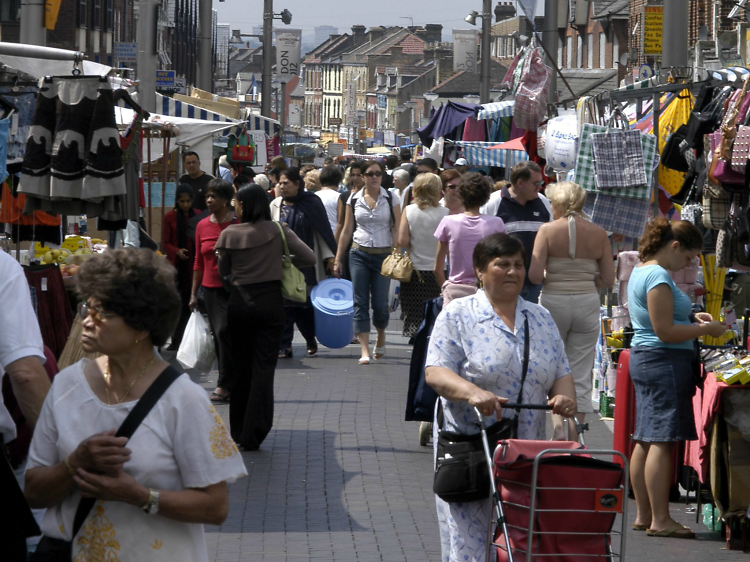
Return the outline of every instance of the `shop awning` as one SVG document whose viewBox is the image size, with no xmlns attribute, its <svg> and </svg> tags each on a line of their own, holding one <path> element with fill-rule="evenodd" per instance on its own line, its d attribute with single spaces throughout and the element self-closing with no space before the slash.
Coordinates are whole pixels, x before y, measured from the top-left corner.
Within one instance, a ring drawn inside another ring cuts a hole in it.
<svg viewBox="0 0 750 562">
<path fill-rule="evenodd" d="M 505 101 L 495 102 L 482 105 L 477 115 L 477 119 L 491 119 L 509 117 L 513 117 L 514 105 L 514 100 L 507 100 Z"/>
<path fill-rule="evenodd" d="M 169 116 L 203 120 L 204 121 L 213 121 L 233 123 L 237 121 L 222 114 L 207 110 L 191 104 L 173 99 L 156 93 L 156 107 L 161 109 L 161 114 Z M 252 115 L 245 120 L 250 130 L 264 131 L 267 135 L 272 136 L 279 132 L 280 126 L 278 121 L 262 116 L 256 115 Z"/>
<path fill-rule="evenodd" d="M 469 164 L 477 166 L 490 166 L 511 168 L 520 162 L 530 159 L 525 151 L 517 150 L 491 149 L 490 146 L 497 146 L 497 143 L 490 142 L 466 141 L 456 141 L 452 144 L 462 149 L 462 156 L 466 158 Z"/>
</svg>

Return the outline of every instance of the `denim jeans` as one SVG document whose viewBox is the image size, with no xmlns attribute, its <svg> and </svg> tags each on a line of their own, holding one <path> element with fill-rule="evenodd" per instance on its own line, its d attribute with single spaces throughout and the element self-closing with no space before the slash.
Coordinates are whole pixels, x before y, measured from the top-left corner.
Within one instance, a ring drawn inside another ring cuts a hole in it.
<svg viewBox="0 0 750 562">
<path fill-rule="evenodd" d="M 349 255 L 349 265 L 352 278 L 354 303 L 354 313 L 353 317 L 355 334 L 371 332 L 369 310 L 371 305 L 373 312 L 372 322 L 377 329 L 384 329 L 388 326 L 389 318 L 389 309 L 388 296 L 390 284 L 390 279 L 380 274 L 382 263 L 390 253 L 378 254 L 372 254 L 352 249 Z"/>
<path fill-rule="evenodd" d="M 540 295 L 543 285 L 541 284 L 534 284 L 526 283 L 523 288 L 520 296 L 525 300 L 533 303 L 538 304 Z"/>
</svg>

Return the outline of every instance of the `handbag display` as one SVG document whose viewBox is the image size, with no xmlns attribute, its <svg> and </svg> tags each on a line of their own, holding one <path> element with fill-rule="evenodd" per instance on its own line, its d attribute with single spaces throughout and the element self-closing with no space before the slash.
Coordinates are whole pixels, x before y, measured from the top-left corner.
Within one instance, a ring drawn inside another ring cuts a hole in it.
<svg viewBox="0 0 750 562">
<path fill-rule="evenodd" d="M 750 156 L 750 126 L 745 125 L 741 125 L 738 130 L 737 135 L 732 145 L 731 162 L 732 171 L 733 170 L 737 172 L 744 173 L 745 167 Z"/>
<path fill-rule="evenodd" d="M 438 427 L 437 452 L 433 485 L 433 492 L 446 502 L 466 502 L 484 500 L 490 496 L 490 485 L 488 468 L 484 452 L 481 433 L 468 435 L 442 430 L 443 423 L 442 400 L 438 399 L 437 423 Z M 488 442 L 492 448 L 501 439 L 516 438 L 520 411 L 516 410 L 512 419 L 502 418 L 487 429 Z M 524 312 L 524 350 L 522 374 L 517 403 L 521 403 L 523 396 L 523 389 L 528 370 L 529 360 L 529 336 L 528 319 Z"/>
<path fill-rule="evenodd" d="M 710 180 L 721 185 L 727 191 L 731 193 L 736 193 L 744 191 L 744 174 L 734 171 L 727 160 L 722 157 L 721 139 L 723 138 L 723 133 L 719 132 L 715 132 L 710 134 L 712 149 L 712 159 L 708 176 Z"/>
<path fill-rule="evenodd" d="M 704 228 L 715 230 L 721 230 L 725 222 L 729 216 L 732 202 L 731 196 L 727 196 L 719 198 L 711 196 L 706 188 L 704 189 L 703 198 L 703 205 L 702 220 Z"/>
<path fill-rule="evenodd" d="M 688 121 L 685 140 L 691 148 L 699 148 L 702 144 L 703 136 L 711 133 L 717 130 L 721 124 L 722 114 L 724 101 L 729 97 L 733 90 L 731 86 L 726 86 L 700 111 L 693 111 Z"/>
<path fill-rule="evenodd" d="M 297 302 L 306 302 L 307 298 L 307 288 L 304 274 L 293 264 L 281 222 L 275 221 L 280 231 L 284 250 L 284 254 L 282 257 L 282 263 L 283 267 L 282 271 L 281 290 L 283 298 Z"/>
<path fill-rule="evenodd" d="M 663 150 L 660 161 L 663 166 L 670 169 L 682 172 L 689 172 L 689 166 L 683 150 L 680 148 L 680 144 L 685 140 L 687 132 L 687 124 L 680 126 L 668 139 Z"/>
<path fill-rule="evenodd" d="M 169 365 L 149 387 L 122 423 L 114 436 L 131 438 L 137 429 L 164 393 L 182 374 L 174 367 Z M 70 562 L 72 558 L 72 542 L 54 538 L 43 536 L 39 543 L 35 552 L 30 555 L 29 562 Z M 71 537 L 75 538 L 97 500 L 96 498 L 81 498 L 75 513 Z"/>
<path fill-rule="evenodd" d="M 392 254 L 386 257 L 381 267 L 381 275 L 393 279 L 403 282 L 410 282 L 414 269 L 413 263 L 410 258 L 408 251 L 401 253 L 394 247 Z M 421 281 L 421 276 L 418 271 L 417 273 Z"/>
</svg>

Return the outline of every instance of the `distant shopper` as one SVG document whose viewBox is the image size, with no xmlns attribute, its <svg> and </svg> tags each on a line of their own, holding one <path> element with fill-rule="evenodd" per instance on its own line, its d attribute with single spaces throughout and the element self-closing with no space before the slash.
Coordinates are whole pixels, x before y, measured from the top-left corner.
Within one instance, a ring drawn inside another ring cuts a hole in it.
<svg viewBox="0 0 750 562">
<path fill-rule="evenodd" d="M 333 166 L 326 166 L 320 172 L 319 180 L 321 185 L 320 190 L 316 191 L 316 194 L 323 202 L 332 232 L 336 233 L 336 229 L 338 222 L 338 207 L 340 195 L 338 191 L 338 187 L 342 179 L 342 175 L 339 169 Z"/>
<path fill-rule="evenodd" d="M 460 158 L 455 162 L 454 167 L 459 173 L 463 175 L 464 174 L 468 171 L 468 161 L 464 158 Z"/>
<path fill-rule="evenodd" d="M 219 159 L 219 165 L 218 170 L 220 178 L 231 183 L 233 178 L 232 166 L 229 163 L 226 155 L 222 155 Z"/>
<path fill-rule="evenodd" d="M 193 208 L 200 212 L 206 210 L 206 190 L 209 183 L 214 177 L 204 172 L 201 168 L 201 162 L 198 154 L 192 150 L 183 154 L 183 165 L 186 172 L 179 180 L 179 184 L 187 184 L 191 186 L 193 190 Z"/>
</svg>

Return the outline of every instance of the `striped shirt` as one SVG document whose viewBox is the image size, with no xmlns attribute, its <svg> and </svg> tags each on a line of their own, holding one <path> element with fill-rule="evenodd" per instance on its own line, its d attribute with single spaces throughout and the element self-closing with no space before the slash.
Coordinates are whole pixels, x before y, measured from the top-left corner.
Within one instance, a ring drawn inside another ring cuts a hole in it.
<svg viewBox="0 0 750 562">
<path fill-rule="evenodd" d="M 381 187 L 374 210 L 365 202 L 364 189 L 351 196 L 346 204 L 351 205 L 354 199 L 356 203 L 353 209 L 356 220 L 356 229 L 353 235 L 353 241 L 363 247 L 374 248 L 393 247 L 393 240 L 391 229 L 391 212 L 388 208 L 388 200 L 385 188 Z M 397 193 L 391 193 L 392 205 L 397 208 L 400 206 L 400 201 Z"/>
</svg>

